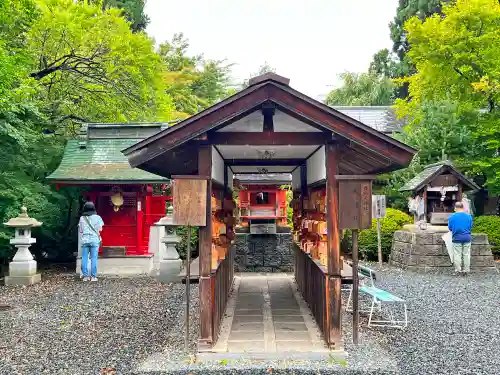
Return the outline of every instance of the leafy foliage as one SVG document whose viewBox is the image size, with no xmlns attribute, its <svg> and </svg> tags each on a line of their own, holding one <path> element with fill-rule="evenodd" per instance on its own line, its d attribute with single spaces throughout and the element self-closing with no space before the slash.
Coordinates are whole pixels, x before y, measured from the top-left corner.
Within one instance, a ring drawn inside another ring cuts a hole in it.
<svg viewBox="0 0 500 375">
<path fill-rule="evenodd" d="M 382 251 L 384 260 L 387 260 L 391 251 L 393 235 L 395 231 L 402 229 L 403 225 L 412 223 L 411 217 L 405 213 L 391 208 L 387 208 L 386 218 L 381 219 L 381 233 Z M 364 259 L 369 260 L 377 260 L 378 256 L 377 227 L 375 218 L 372 222 L 372 228 L 360 231 L 359 236 L 359 250 Z M 351 236 L 350 231 L 345 236 Z"/>
<path fill-rule="evenodd" d="M 426 101 L 421 103 L 413 105 L 404 104 L 403 108 L 406 112 L 399 114 L 407 116 L 408 124 L 404 129 L 402 140 L 406 143 L 418 149 L 420 161 L 425 165 L 440 161 L 444 161 L 449 159 L 467 161 L 473 152 L 473 146 L 472 131 L 470 124 L 475 122 L 477 114 L 464 112 L 461 115 L 458 110 L 458 104 L 453 102 L 448 101 L 432 102 Z M 408 111 L 408 106 L 412 109 Z"/>
<path fill-rule="evenodd" d="M 42 103 L 50 103 L 45 109 L 50 119 L 55 122 L 70 118 L 92 121 L 169 120 L 173 103 L 165 93 L 165 87 L 162 77 L 163 65 L 160 58 L 154 51 L 152 41 L 143 34 L 133 34 L 128 23 L 121 15 L 121 11 L 113 8 L 103 10 L 100 6 L 87 3 L 76 3 L 71 0 L 37 0 L 41 14 L 28 32 L 28 49 L 33 58 L 33 70 L 30 75 L 35 80 L 36 98 Z"/>
<path fill-rule="evenodd" d="M 488 239 L 492 249 L 493 255 L 500 255 L 500 230 L 499 232 L 500 224 L 500 217 L 496 216 L 482 216 L 474 218 L 474 222 L 472 232 L 475 233 L 483 233 L 488 235 Z"/>
<path fill-rule="evenodd" d="M 174 109 L 183 106 L 183 90 L 187 87 L 196 105 L 190 114 L 212 104 L 227 95 L 227 80 L 229 68 L 221 63 L 185 55 L 186 46 L 179 52 L 163 55 L 155 51 L 152 40 L 141 32 L 147 21 L 143 16 L 144 0 L 79 1 L 65 0 L 0 0 L 0 157 L 2 161 L 0 172 L 0 220 L 4 222 L 18 214 L 21 206 L 26 205 L 30 215 L 44 223 L 34 234 L 38 241 L 32 248 L 38 261 L 50 259 L 65 260 L 72 258 L 76 248 L 77 237 L 75 230 L 81 203 L 81 189 L 63 188 L 59 190 L 45 182 L 45 177 L 59 165 L 66 139 L 73 136 L 79 121 L 119 122 L 124 121 L 168 120 L 179 117 Z M 0 262 L 6 263 L 14 253 L 14 249 L 8 242 L 13 233 L 7 228 L 0 228 Z M 195 230 L 192 239 L 193 251 L 196 252 L 197 235 Z M 190 75 L 182 75 L 187 69 Z"/>
<path fill-rule="evenodd" d="M 229 76 L 231 65 L 227 65 L 224 61 L 206 60 L 201 56 L 188 56 L 187 51 L 189 43 L 182 33 L 174 35 L 172 41 L 161 44 L 159 50 L 159 54 L 166 66 L 166 71 L 163 76 L 167 86 L 167 93 L 173 98 L 177 112 L 176 117 L 184 118 L 194 114 L 214 104 L 228 95 Z"/>
<path fill-rule="evenodd" d="M 103 7 L 112 7 L 122 9 L 126 18 L 130 23 L 131 30 L 135 32 L 144 31 L 149 22 L 149 17 L 145 14 L 144 9 L 146 1 L 144 0 L 107 0 L 103 2 Z"/>
<path fill-rule="evenodd" d="M 373 74 L 368 74 L 344 73 L 340 76 L 343 81 L 342 87 L 334 90 L 329 93 L 324 104 L 333 105 L 351 105 L 355 106 L 382 105 L 391 105 L 393 102 L 394 85 L 390 79 L 386 77 L 380 77 Z"/>
<path fill-rule="evenodd" d="M 497 35 L 500 24 L 500 3 L 492 0 L 458 0 L 442 7 L 443 16 L 434 15 L 423 21 L 416 17 L 410 19 L 405 26 L 411 48 L 408 53 L 417 70 L 416 74 L 404 79 L 409 85 L 411 101 L 399 101 L 397 106 L 407 112 L 413 111 L 415 106 L 426 101 L 434 102 L 451 101 L 456 105 L 456 118 L 459 124 L 468 123 L 470 158 L 469 169 L 475 173 L 486 176 L 489 190 L 494 194 L 500 192 L 500 161 L 497 156 L 500 145 L 500 133 L 498 103 L 500 97 L 498 92 L 500 53 L 500 40 Z M 456 135 L 464 130 L 462 125 L 454 126 Z M 468 117 L 466 121 L 462 121 L 463 116 Z"/>
<path fill-rule="evenodd" d="M 276 69 L 271 66 L 268 62 L 264 62 L 259 68 L 257 72 L 253 73 L 250 77 L 243 82 L 242 87 L 243 88 L 245 88 L 249 86 L 249 82 L 251 78 L 262 75 L 268 73 L 275 73 Z"/>
<path fill-rule="evenodd" d="M 176 247 L 177 250 L 181 259 L 185 260 L 187 256 L 187 244 L 188 226 L 182 226 L 177 228 L 176 233 L 181 239 L 181 241 Z M 199 238 L 198 233 L 198 227 L 191 227 L 191 259 L 192 259 L 198 256 L 198 242 Z"/>
<path fill-rule="evenodd" d="M 404 27 L 405 23 L 412 17 L 417 17 L 421 20 L 425 20 L 428 17 L 435 14 L 441 14 L 442 4 L 449 0 L 400 0 L 394 20 L 390 24 L 390 32 L 393 43 L 392 53 L 387 49 L 383 49 L 376 53 L 370 66 L 370 72 L 387 77 L 394 78 L 408 77 L 416 72 L 415 67 L 407 54 L 410 48 L 410 44 L 407 37 L 407 33 Z M 402 82 L 395 89 L 395 97 L 404 99 L 408 97 L 408 83 Z"/>
</svg>

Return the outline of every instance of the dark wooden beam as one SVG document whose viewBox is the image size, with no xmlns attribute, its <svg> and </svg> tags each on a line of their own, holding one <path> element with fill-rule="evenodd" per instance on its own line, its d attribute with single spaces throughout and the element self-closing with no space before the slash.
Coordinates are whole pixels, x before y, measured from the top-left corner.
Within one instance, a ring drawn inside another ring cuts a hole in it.
<svg viewBox="0 0 500 375">
<path fill-rule="evenodd" d="M 231 166 L 296 166 L 302 164 L 304 161 L 304 159 L 272 159 L 268 160 L 256 159 L 225 159 L 227 164 Z"/>
<path fill-rule="evenodd" d="M 267 103 L 263 103 L 262 107 L 263 121 L 263 131 L 266 132 L 274 132 L 274 124 L 273 119 L 275 112 L 275 107 L 274 103 L 270 102 L 265 102 Z"/>
<path fill-rule="evenodd" d="M 214 132 L 209 135 L 209 143 L 216 145 L 322 145 L 329 141 L 335 140 L 331 133 L 315 132 L 278 132 L 266 131 L 264 132 Z"/>
<path fill-rule="evenodd" d="M 339 173 L 339 169 L 340 151 L 336 144 L 328 144 L 325 148 L 326 156 L 327 202 L 327 212 L 326 216 L 327 222 L 327 261 L 328 285 L 326 298 L 327 302 L 327 319 L 329 323 L 329 338 L 328 342 L 336 344 L 340 343 L 341 339 L 341 271 L 340 246 L 339 213 L 338 194 L 338 183 L 336 177 Z"/>
<path fill-rule="evenodd" d="M 212 251 L 211 204 L 211 181 L 209 180 L 207 186 L 206 219 L 206 226 L 199 229 L 199 272 L 200 276 L 199 281 L 200 320 L 200 327 L 199 346 L 209 348 L 213 343 L 212 293 L 211 270 Z M 198 166 L 198 175 L 203 176 L 211 176 L 212 168 L 212 147 L 209 145 L 200 145 L 199 149 Z"/>
</svg>

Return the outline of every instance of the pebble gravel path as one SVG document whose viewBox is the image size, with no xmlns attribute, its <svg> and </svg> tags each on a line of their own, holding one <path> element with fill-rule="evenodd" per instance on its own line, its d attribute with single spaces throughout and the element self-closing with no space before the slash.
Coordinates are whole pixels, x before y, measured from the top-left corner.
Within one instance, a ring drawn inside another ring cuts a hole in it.
<svg viewBox="0 0 500 375">
<path fill-rule="evenodd" d="M 102 279 L 96 284 L 87 284 L 68 277 L 52 276 L 40 284 L 27 288 L 0 286 L 0 305 L 10 305 L 12 309 L 0 312 L 0 374 L 99 374 L 103 367 L 115 368 L 118 374 L 158 375 L 163 374 L 306 374 L 394 374 L 402 375 L 477 374 L 500 374 L 500 274 L 474 274 L 462 279 L 453 275 L 419 274 L 386 267 L 378 270 L 378 286 L 406 299 L 408 303 L 410 324 L 406 330 L 366 328 L 366 318 L 361 319 L 360 346 L 354 347 L 351 343 L 351 314 L 343 313 L 345 346 L 349 354 L 347 363 L 332 361 L 315 362 L 293 361 L 222 361 L 218 363 L 191 363 L 192 357 L 183 353 L 183 311 L 184 285 L 163 285 L 150 278 L 128 279 Z M 191 347 L 194 352 L 198 326 L 198 290 L 195 284 L 192 288 Z"/>
<path fill-rule="evenodd" d="M 185 285 L 179 284 L 166 285 L 158 283 L 152 278 L 108 279 L 102 278 L 97 282 L 83 282 L 73 277 L 51 275 L 39 284 L 29 287 L 0 286 L 0 305 L 9 306 L 10 310 L 0 311 L 0 374 L 17 375 L 41 374 L 88 375 L 105 373 L 102 369 L 115 369 L 117 374 L 130 374 L 137 365 L 151 354 L 167 350 L 170 359 L 183 358 L 184 338 L 183 334 Z M 193 284 L 191 293 L 192 299 L 192 311 L 198 311 L 198 286 Z M 197 319 L 191 319 L 192 350 L 196 349 L 194 340 L 198 330 Z"/>
</svg>

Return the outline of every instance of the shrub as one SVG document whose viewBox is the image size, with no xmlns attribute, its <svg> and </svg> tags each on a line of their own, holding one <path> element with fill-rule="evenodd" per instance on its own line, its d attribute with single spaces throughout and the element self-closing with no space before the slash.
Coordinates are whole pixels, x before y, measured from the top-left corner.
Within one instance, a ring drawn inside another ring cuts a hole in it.
<svg viewBox="0 0 500 375">
<path fill-rule="evenodd" d="M 179 226 L 176 230 L 177 235 L 181 238 L 181 243 L 177 244 L 176 248 L 178 252 L 181 259 L 185 260 L 187 256 L 187 237 L 188 231 L 187 233 L 188 227 L 186 226 Z M 199 252 L 198 249 L 198 227 L 191 227 L 191 260 L 197 257 Z"/>
<path fill-rule="evenodd" d="M 412 218 L 404 212 L 389 208 L 387 208 L 386 217 L 381 220 L 381 237 L 382 251 L 384 260 L 387 260 L 391 251 L 393 236 L 395 231 L 401 229 L 405 225 L 413 222 Z M 375 218 L 372 222 L 372 228 L 360 231 L 359 238 L 359 249 L 362 257 L 367 260 L 378 260 L 377 227 Z M 352 242 L 351 231 L 346 231 L 343 239 L 342 244 L 345 249 L 352 249 Z"/>
<path fill-rule="evenodd" d="M 494 255 L 500 255 L 500 216 L 481 216 L 474 218 L 473 233 L 483 233 L 488 235 L 489 242 L 491 245 L 491 249 Z"/>
</svg>

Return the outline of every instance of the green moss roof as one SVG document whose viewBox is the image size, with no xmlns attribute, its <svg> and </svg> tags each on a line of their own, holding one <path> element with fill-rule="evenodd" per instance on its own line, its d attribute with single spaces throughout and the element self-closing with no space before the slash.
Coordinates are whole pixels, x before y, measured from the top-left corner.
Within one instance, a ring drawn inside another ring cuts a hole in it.
<svg viewBox="0 0 500 375">
<path fill-rule="evenodd" d="M 75 140 L 69 141 L 66 147 L 62 161 L 58 168 L 46 179 L 51 182 L 69 183 L 108 182 L 148 182 L 152 183 L 166 181 L 166 178 L 135 168 L 131 168 L 126 157 L 122 154 L 122 150 L 133 145 L 142 140 L 142 138 L 128 139 L 89 139 L 86 143 L 86 147 L 82 148 L 80 146 L 81 141 Z"/>
</svg>

